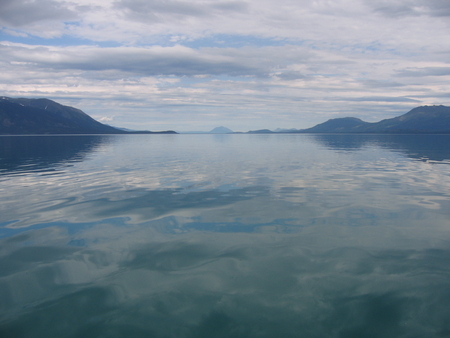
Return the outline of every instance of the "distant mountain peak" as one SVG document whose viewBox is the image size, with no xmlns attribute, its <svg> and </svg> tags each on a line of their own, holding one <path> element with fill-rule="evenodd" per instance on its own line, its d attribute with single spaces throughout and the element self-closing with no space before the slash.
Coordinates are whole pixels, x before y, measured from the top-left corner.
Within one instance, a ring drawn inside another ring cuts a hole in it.
<svg viewBox="0 0 450 338">
<path fill-rule="evenodd" d="M 233 133 L 234 132 L 230 129 L 222 126 L 218 127 L 217 127 L 213 129 L 208 133 L 224 134 L 231 133 Z"/>
</svg>

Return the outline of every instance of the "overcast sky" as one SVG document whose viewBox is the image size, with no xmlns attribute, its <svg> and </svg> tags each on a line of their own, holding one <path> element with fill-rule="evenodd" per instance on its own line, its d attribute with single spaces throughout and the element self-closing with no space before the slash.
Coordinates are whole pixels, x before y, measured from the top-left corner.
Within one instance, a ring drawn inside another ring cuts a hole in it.
<svg viewBox="0 0 450 338">
<path fill-rule="evenodd" d="M 400 115 L 419 105 L 450 105 L 450 0 L 143 0 L 0 0 L 0 96 L 46 98 L 81 109 L 98 120 L 112 125 L 134 129 L 163 130 L 208 130 L 222 125 L 237 131 L 267 128 L 306 128 L 336 117 L 354 116 L 370 122 Z"/>
</svg>

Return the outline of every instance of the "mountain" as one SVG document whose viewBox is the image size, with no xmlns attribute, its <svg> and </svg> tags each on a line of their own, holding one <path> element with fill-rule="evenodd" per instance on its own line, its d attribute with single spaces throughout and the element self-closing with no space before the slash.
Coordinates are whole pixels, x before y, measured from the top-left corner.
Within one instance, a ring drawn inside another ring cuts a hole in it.
<svg viewBox="0 0 450 338">
<path fill-rule="evenodd" d="M 349 117 L 339 118 L 331 119 L 323 123 L 317 125 L 311 128 L 304 130 L 300 130 L 300 132 L 321 133 L 329 133 L 350 132 L 348 131 L 356 132 L 360 129 L 365 127 L 365 126 L 371 124 L 361 120 L 357 118 Z"/>
<path fill-rule="evenodd" d="M 234 132 L 230 129 L 222 126 L 214 128 L 210 131 L 209 132 L 209 133 L 218 134 L 223 134 L 232 133 Z"/>
<path fill-rule="evenodd" d="M 0 97 L 0 134 L 7 135 L 34 134 L 118 134 L 141 133 L 153 133 L 147 131 L 133 132 L 129 132 L 103 124 L 95 120 L 81 110 L 71 107 L 62 105 L 54 101 L 47 99 L 36 99 Z M 176 133 L 174 132 L 161 132 L 164 133 Z"/>
<path fill-rule="evenodd" d="M 180 131 L 177 133 L 184 134 L 226 134 L 237 133 L 230 129 L 222 126 L 218 127 L 216 127 L 213 129 L 209 131 Z"/>
<path fill-rule="evenodd" d="M 390 133 L 394 134 L 403 133 L 450 133 L 450 107 L 439 105 L 441 106 L 423 106 L 415 108 L 403 115 L 393 118 L 374 123 L 365 122 L 357 118 L 349 117 L 332 119 L 308 129 L 304 129 L 295 131 L 291 131 L 291 133 L 379 133 Z"/>
<path fill-rule="evenodd" d="M 424 133 L 428 132 L 433 133 L 437 133 L 441 132 L 450 133 L 450 107 L 439 105 L 441 106 L 424 106 L 415 108 L 403 115 L 391 119 L 387 119 L 366 127 L 368 132 L 381 132 L 400 133 L 407 132 Z"/>
<path fill-rule="evenodd" d="M 260 130 L 252 130 L 247 132 L 247 133 L 252 134 L 266 134 L 275 133 L 275 132 L 268 129 L 262 129 Z"/>
<path fill-rule="evenodd" d="M 273 131 L 273 132 L 278 133 L 291 133 L 296 132 L 299 130 L 295 128 L 286 129 L 284 128 L 278 128 L 274 130 Z"/>
</svg>

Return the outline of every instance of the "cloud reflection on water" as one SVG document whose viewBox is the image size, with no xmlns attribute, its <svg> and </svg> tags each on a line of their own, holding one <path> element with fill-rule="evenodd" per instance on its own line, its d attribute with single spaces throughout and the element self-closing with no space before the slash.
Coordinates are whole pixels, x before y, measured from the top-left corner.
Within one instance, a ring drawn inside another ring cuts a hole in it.
<svg viewBox="0 0 450 338">
<path fill-rule="evenodd" d="M 275 337 L 405 337 L 444 336 L 450 332 L 447 322 L 450 306 L 450 238 L 448 233 L 450 216 L 450 178 L 446 167 L 409 159 L 392 148 L 367 143 L 356 152 L 317 143 L 311 135 L 266 135 L 262 138 L 246 135 L 232 135 L 216 138 L 176 135 L 171 138 L 125 137 L 92 149 L 89 160 L 75 162 L 59 175 L 42 177 L 33 173 L 6 175 L 2 185 L 0 222 L 4 222 L 0 240 L 0 336 L 9 337 Z"/>
<path fill-rule="evenodd" d="M 316 232 L 273 237 L 271 233 L 256 236 L 212 233 L 200 233 L 178 236 L 164 235 L 148 224 L 136 229 L 121 229 L 122 235 L 114 236 L 85 248 L 66 249 L 55 244 L 63 245 L 68 237 L 55 228 L 44 237 L 38 231 L 9 241 L 11 253 L 1 258 L 1 263 L 24 260 L 33 265 L 20 270 L 10 271 L 0 279 L 2 318 L 0 333 L 5 337 L 53 337 L 138 336 L 143 334 L 155 337 L 218 337 L 235 335 L 245 337 L 272 337 L 282 333 L 283 337 L 359 337 L 438 336 L 448 331 L 450 249 L 413 248 L 418 243 L 411 243 L 408 249 L 374 249 L 361 245 L 349 237 L 331 250 L 324 236 Z M 26 250 L 37 251 L 33 259 L 22 256 L 22 244 L 35 240 L 35 245 Z M 43 253 L 41 244 L 53 240 L 54 246 Z M 86 229 L 85 233 L 95 237 L 95 229 Z M 58 254 L 52 259 L 47 254 L 51 251 Z M 114 225 L 104 228 L 114 232 Z"/>
</svg>

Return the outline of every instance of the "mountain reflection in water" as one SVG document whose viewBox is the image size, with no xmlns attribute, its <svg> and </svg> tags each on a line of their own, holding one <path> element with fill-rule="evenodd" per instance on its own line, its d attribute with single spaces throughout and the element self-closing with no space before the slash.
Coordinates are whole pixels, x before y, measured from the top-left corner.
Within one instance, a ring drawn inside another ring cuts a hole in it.
<svg viewBox="0 0 450 338">
<path fill-rule="evenodd" d="M 59 166 L 63 166 L 69 163 L 83 161 L 88 154 L 93 152 L 103 144 L 113 141 L 112 136 L 104 135 L 100 136 L 94 135 L 52 136 L 0 136 L 0 175 L 15 173 L 27 173 L 35 171 L 40 172 L 52 171 L 56 170 Z"/>
<path fill-rule="evenodd" d="M 104 137 L 44 137 L 0 138 L 0 155 L 2 166 L 0 199 L 0 337 L 445 337 L 450 335 L 448 320 L 450 309 L 450 175 L 447 164 L 449 160 L 448 135 L 355 135 L 128 135 Z M 47 148 L 38 154 L 24 150 L 40 142 Z M 41 175 L 56 168 L 59 175 Z"/>
<path fill-rule="evenodd" d="M 450 162 L 450 147 L 443 146 L 446 144 L 448 145 L 450 141 L 449 135 L 443 134 L 432 134 L 428 135 L 420 134 L 314 134 L 313 136 L 316 141 L 331 149 L 342 150 L 359 150 L 365 147 L 372 146 L 376 146 L 403 153 L 408 157 L 422 160 L 443 161 Z"/>
</svg>

